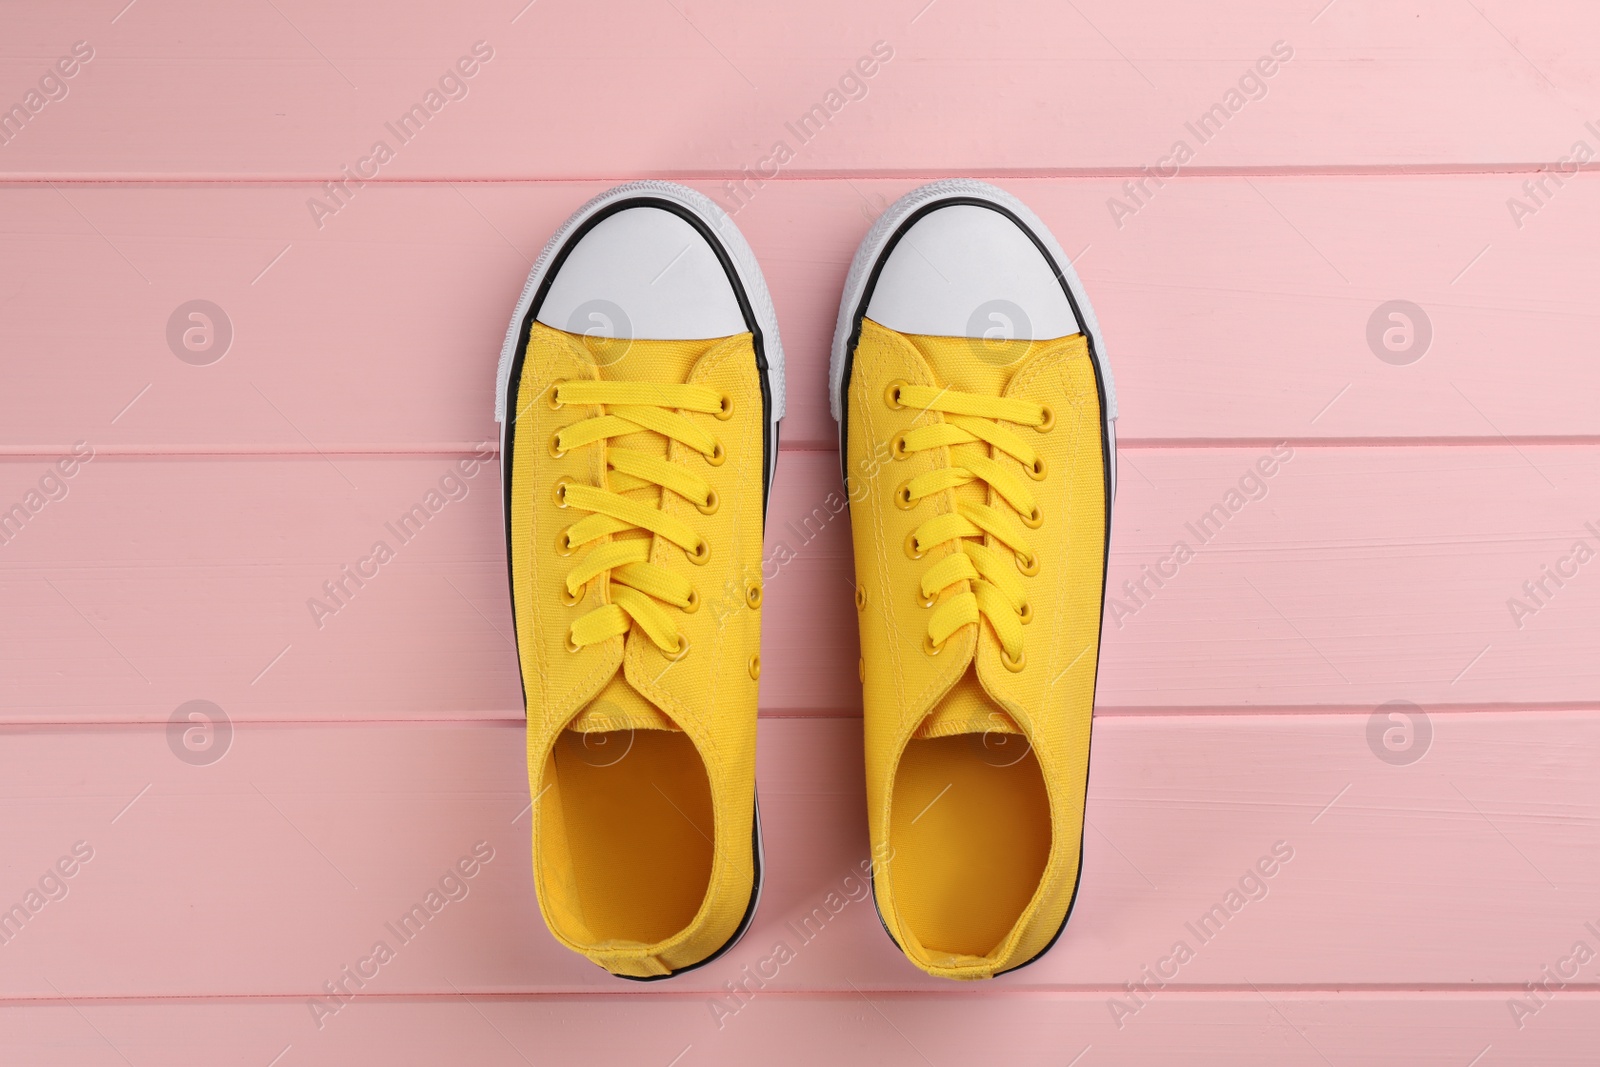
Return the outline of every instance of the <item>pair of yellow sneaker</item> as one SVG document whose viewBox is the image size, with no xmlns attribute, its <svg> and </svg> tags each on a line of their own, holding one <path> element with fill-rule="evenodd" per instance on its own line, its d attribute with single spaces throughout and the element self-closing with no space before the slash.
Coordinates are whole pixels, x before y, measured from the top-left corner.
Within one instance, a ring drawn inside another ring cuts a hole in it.
<svg viewBox="0 0 1600 1067">
<path fill-rule="evenodd" d="M 784 362 L 771 300 L 752 252 L 729 218 L 705 196 L 665 182 L 617 187 L 583 206 L 551 239 L 529 277 L 506 338 L 497 383 L 511 588 L 527 714 L 534 875 L 542 914 L 557 940 L 619 977 L 654 980 L 695 968 L 728 951 L 753 921 L 763 869 L 755 768 L 764 521 L 784 403 Z M 1007 193 L 976 181 L 944 181 L 920 188 L 893 204 L 866 235 L 847 278 L 830 362 L 831 398 L 850 495 L 862 656 L 867 792 L 876 904 L 888 933 L 916 966 L 958 980 L 990 977 L 1037 959 L 1061 933 L 1077 892 L 1115 462 L 1113 391 L 1096 320 L 1067 258 L 1041 221 Z"/>
</svg>

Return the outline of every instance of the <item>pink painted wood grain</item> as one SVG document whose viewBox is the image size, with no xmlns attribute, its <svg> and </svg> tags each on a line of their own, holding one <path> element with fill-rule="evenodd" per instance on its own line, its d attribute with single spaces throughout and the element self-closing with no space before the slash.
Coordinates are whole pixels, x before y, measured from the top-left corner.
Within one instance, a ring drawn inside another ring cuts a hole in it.
<svg viewBox="0 0 1600 1067">
<path fill-rule="evenodd" d="M 104 447 L 154 452 L 416 450 L 492 439 L 493 373 L 506 324 L 531 262 L 552 230 L 602 183 L 489 183 L 368 186 L 318 231 L 304 205 L 314 188 L 289 185 L 0 186 L 0 220 L 16 251 L 0 263 L 0 339 L 18 358 L 11 386 L 0 399 L 0 451 L 39 451 L 87 438 Z M 1106 180 L 1006 181 L 1042 214 L 1074 257 L 1101 317 L 1124 410 L 1119 437 L 1131 446 L 1222 440 L 1499 440 L 1510 437 L 1600 440 L 1591 391 L 1593 361 L 1581 338 L 1600 328 L 1591 295 L 1600 284 L 1600 192 L 1579 181 L 1517 229 L 1503 201 L 1520 191 L 1515 174 L 1362 178 L 1195 179 L 1167 187 L 1118 229 L 1105 206 L 1121 183 Z M 837 429 L 827 410 L 826 366 L 844 273 L 869 220 L 914 182 L 853 180 L 780 183 L 762 190 L 738 216 L 772 286 L 789 362 L 785 445 L 831 448 Z M 180 304 L 200 297 L 221 305 L 234 327 L 231 350 L 210 367 L 182 363 L 168 347 L 167 320 Z M 1380 305 L 1398 298 L 1421 305 L 1431 326 L 1431 345 L 1414 364 L 1382 362 L 1368 346 L 1367 324 Z"/>
<path fill-rule="evenodd" d="M 1475 166 L 1548 160 L 1562 154 L 1600 107 L 1600 82 L 1593 57 L 1571 45 L 1600 31 L 1592 8 L 1569 2 L 1532 9 L 1503 0 L 1478 6 L 1430 0 L 1400 8 L 1381 3 L 1184 5 L 1132 8 L 1110 2 L 862 5 L 845 0 L 756 8 L 723 0 L 662 4 L 532 4 L 495 0 L 391 8 L 386 15 L 291 0 L 222 15 L 212 5 L 186 0 L 119 13 L 115 2 L 58 12 L 46 6 L 9 15 L 2 82 L 18 95 L 78 39 L 97 50 L 62 101 L 47 106 L 0 156 L 0 172 L 23 176 L 332 177 L 357 159 L 478 40 L 495 55 L 429 122 L 382 173 L 389 178 L 615 177 L 645 173 L 734 172 L 768 158 L 780 138 L 796 152 L 789 175 L 1131 168 L 1154 163 L 1279 40 L 1295 54 L 1200 152 L 1195 164 L 1212 167 Z M 785 127 L 821 102 L 880 40 L 894 56 L 805 144 Z"/>
<path fill-rule="evenodd" d="M 452 994 L 433 998 L 360 998 L 317 1032 L 302 1000 L 83 1001 L 0 1008 L 10 1025 L 0 1033 L 0 1055 L 32 1067 L 125 1067 L 126 1063 L 202 1067 L 223 1063 L 268 1064 L 277 1055 L 283 1064 L 336 1067 L 368 1062 L 400 1067 L 469 1063 L 477 1067 L 525 1067 L 530 1063 L 606 1063 L 744 1065 L 755 1063 L 800 1067 L 829 1062 L 903 1064 L 993 1062 L 998 1047 L 1018 1067 L 1060 1067 L 1071 1060 L 1124 1067 L 1174 1063 L 1207 1067 L 1324 1067 L 1327 1062 L 1393 1067 L 1460 1067 L 1489 1049 L 1504 1062 L 1587 1067 L 1600 1024 L 1593 991 L 1560 994 L 1521 1031 L 1512 1028 L 1501 992 L 1244 991 L 1159 997 L 1120 1032 L 1109 1025 L 1103 994 L 1047 992 L 1012 995 L 905 993 L 761 994 L 718 1030 L 702 997 L 650 994 L 515 998 Z"/>
<path fill-rule="evenodd" d="M 396 537 L 396 519 L 454 472 L 461 457 L 300 457 L 96 458 L 0 552 L 0 588 L 16 610 L 0 619 L 0 657 L 11 681 L 2 717 L 13 722 L 162 721 L 184 700 L 210 698 L 241 719 L 358 719 L 521 718 L 495 464 L 491 462 L 408 542 Z M 1395 698 L 1431 705 L 1592 705 L 1600 700 L 1600 668 L 1590 654 L 1600 602 L 1600 563 L 1589 563 L 1559 589 L 1543 576 L 1581 540 L 1600 544 L 1600 491 L 1594 446 L 1301 447 L 1263 479 L 1256 468 L 1270 448 L 1194 448 L 1129 451 L 1122 459 L 1099 695 L 1100 709 L 1372 707 Z M 860 707 L 852 561 L 835 452 L 783 452 L 769 515 L 762 708 L 776 713 L 853 712 Z M 382 540 L 397 557 L 338 604 L 324 590 Z M 0 461 L 0 502 L 20 499 L 45 469 L 40 460 Z M 1528 580 L 1547 583 L 1538 611 L 1513 613 Z M 1179 541 L 1195 553 L 1181 568 L 1170 561 Z M 314 613 L 312 599 L 339 611 Z"/>
<path fill-rule="evenodd" d="M 0 109 L 19 99 L 78 40 L 95 54 L 0 152 L 0 509 L 22 499 L 61 452 L 84 440 L 96 455 L 0 552 L 0 908 L 19 900 L 79 840 L 95 855 L 0 952 L 0 1064 L 644 1063 L 1403 1064 L 1591 1063 L 1599 1034 L 1600 972 L 1592 965 L 1521 1021 L 1508 1006 L 1581 941 L 1600 949 L 1594 770 L 1600 754 L 1600 562 L 1549 582 L 1578 539 L 1600 547 L 1600 430 L 1594 348 L 1600 205 L 1588 176 L 1540 173 L 1600 135 L 1593 6 L 1501 0 L 1118 5 L 1105 0 L 780 5 L 469 0 L 443 5 L 204 5 L 191 0 L 98 0 L 0 13 Z M 724 959 L 662 987 L 622 984 L 556 946 L 539 920 L 530 883 L 520 709 L 493 462 L 338 613 L 317 627 L 305 603 L 472 449 L 492 439 L 492 370 L 511 306 L 545 237 L 579 204 L 614 181 L 681 177 L 736 210 L 771 285 L 789 357 L 789 405 L 767 539 L 798 554 L 767 586 L 759 769 L 769 882 L 750 937 Z M 1072 255 L 1102 318 L 1121 397 L 1123 442 L 1081 900 L 1060 945 L 1036 966 L 975 988 L 936 983 L 905 963 L 863 901 L 851 902 L 752 1000 L 719 1024 L 712 1006 L 866 855 L 848 518 L 827 511 L 840 477 L 824 376 L 840 285 L 861 234 L 895 196 L 941 175 L 985 175 L 1032 204 Z M 307 1003 L 479 840 L 496 858 L 351 1004 L 318 1028 Z M 1109 1006 L 1278 840 L 1295 859 L 1121 1027 Z M 224 707 L 235 733 L 220 763 L 190 766 L 170 748 L 167 717 L 193 698 Z M 235 336 L 219 363 L 189 366 L 168 347 L 169 317 L 194 298 L 222 306 Z M 1368 741 L 1372 716 L 1393 699 L 1416 703 L 1432 730 L 1424 757 L 1406 766 L 1383 762 Z M 385 129 L 480 39 L 494 55 L 408 144 Z M 1420 305 L 1433 338 L 1416 362 L 1384 362 L 1367 339 L 1380 304 Z M 1187 128 L 1280 39 L 1295 55 L 1204 145 Z M 804 144 L 790 127 L 880 40 L 894 55 Z M 307 203 L 384 137 L 400 149 L 320 221 Z M 1179 179 L 1128 190 L 1180 137 L 1199 147 Z M 729 190 L 782 139 L 796 152 L 773 182 Z M 1294 456 L 1259 485 L 1245 475 L 1281 441 Z M 1190 527 L 1235 489 L 1239 501 L 1213 536 Z"/>
<path fill-rule="evenodd" d="M 8 862 L 0 900 L 9 905 L 78 840 L 95 852 L 53 901 L 0 948 L 0 999 L 226 996 L 311 997 L 383 939 L 396 955 L 364 989 L 374 996 L 463 993 L 611 993 L 629 1003 L 641 993 L 555 944 L 532 900 L 522 736 L 516 724 L 416 725 L 241 725 L 222 760 L 200 768 L 174 758 L 162 727 L 8 728 L 0 755 L 0 836 Z M 1582 939 L 1594 946 L 1600 869 L 1589 830 L 1600 815 L 1591 777 L 1600 737 L 1592 715 L 1482 712 L 1433 714 L 1427 752 L 1407 767 L 1381 761 L 1367 743 L 1368 715 L 1110 717 L 1097 724 L 1083 883 L 1073 919 L 1049 956 L 974 992 L 989 997 L 1032 991 L 1116 994 L 1184 940 L 1195 953 L 1164 992 L 1188 990 L 1490 988 L 1509 996 Z M 867 851 L 858 720 L 772 719 L 762 725 L 758 771 L 768 862 L 761 906 L 749 935 L 724 958 L 673 981 L 667 996 L 705 998 L 787 944 L 793 953 L 773 992 L 955 991 L 914 969 L 885 936 L 854 872 Z M 482 841 L 494 857 L 421 932 L 404 944 L 385 924 L 393 923 Z M 1277 847 L 1292 853 L 1250 902 L 1207 940 L 1189 929 Z M 855 899 L 797 933 L 831 893 Z M 1573 986 L 1600 993 L 1592 967 Z"/>
</svg>

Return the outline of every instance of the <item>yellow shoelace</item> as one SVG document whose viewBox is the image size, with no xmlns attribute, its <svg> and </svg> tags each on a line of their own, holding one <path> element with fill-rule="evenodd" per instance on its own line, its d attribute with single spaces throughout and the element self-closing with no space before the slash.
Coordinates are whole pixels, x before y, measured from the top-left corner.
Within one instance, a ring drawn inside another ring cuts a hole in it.
<svg viewBox="0 0 1600 1067">
<path fill-rule="evenodd" d="M 1041 527 L 1045 517 L 1027 484 L 1010 465 L 990 456 L 964 452 L 958 464 L 917 475 L 896 488 L 895 503 L 908 510 L 923 499 L 977 481 L 988 485 L 1006 508 L 958 499 L 955 511 L 924 521 L 906 538 L 905 551 L 911 559 L 920 559 L 935 547 L 954 540 L 959 548 L 928 568 L 920 580 L 921 603 L 936 608 L 930 620 L 924 650 L 934 655 L 955 631 L 986 617 L 1002 647 L 1002 661 L 1011 671 L 1021 671 L 1025 664 L 1023 625 L 1033 619 L 1022 579 L 1039 573 L 1039 559 L 1028 542 L 1025 531 Z M 891 408 L 913 408 L 945 415 L 943 422 L 910 430 L 895 437 L 891 447 L 897 460 L 928 449 L 985 443 L 997 454 L 1016 460 L 1031 481 L 1047 478 L 1044 457 L 1000 422 L 1027 425 L 1048 433 L 1055 423 L 1050 407 L 1017 399 L 981 395 L 896 381 L 887 388 L 884 399 Z M 986 535 L 1012 551 L 1012 561 L 979 540 Z M 971 582 L 971 590 L 940 598 L 945 589 L 962 582 Z"/>
<path fill-rule="evenodd" d="M 556 382 L 547 396 L 551 406 L 599 406 L 602 414 L 561 428 L 550 441 L 550 453 L 558 458 L 571 450 L 598 443 L 606 448 L 606 488 L 559 479 L 554 490 L 557 506 L 590 513 L 557 535 L 557 553 L 569 557 L 582 546 L 609 536 L 613 539 L 590 550 L 567 575 L 565 583 L 568 606 L 579 604 L 589 583 L 609 571 L 609 602 L 579 617 L 568 632 L 567 647 L 572 651 L 627 633 L 634 623 L 665 654 L 679 659 L 689 650 L 667 605 L 691 614 L 699 609 L 700 597 L 688 579 L 648 560 L 653 539 L 643 537 L 616 539 L 614 535 L 637 530 L 647 531 L 682 549 L 691 563 L 703 565 L 710 560 L 710 543 L 686 522 L 624 493 L 650 484 L 685 498 L 705 516 L 718 511 L 719 498 L 707 482 L 688 468 L 636 450 L 609 446 L 610 439 L 647 431 L 684 444 L 715 467 L 726 460 L 721 442 L 679 412 L 711 413 L 724 420 L 732 417 L 732 399 L 704 385 L 577 380 Z"/>
</svg>

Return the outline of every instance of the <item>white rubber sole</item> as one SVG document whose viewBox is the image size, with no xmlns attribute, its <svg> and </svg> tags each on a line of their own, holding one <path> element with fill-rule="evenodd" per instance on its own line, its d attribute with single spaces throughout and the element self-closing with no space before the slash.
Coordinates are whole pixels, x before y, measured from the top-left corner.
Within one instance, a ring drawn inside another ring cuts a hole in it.
<svg viewBox="0 0 1600 1067">
<path fill-rule="evenodd" d="M 1118 414 L 1115 390 L 1097 317 L 1070 260 L 1045 224 L 1021 201 L 995 186 L 972 179 L 946 179 L 922 186 L 896 200 L 871 227 L 855 253 L 842 294 L 830 358 L 830 410 L 837 423 L 841 421 L 847 347 L 854 332 L 856 314 L 876 266 L 887 244 L 911 215 L 937 201 L 953 199 L 977 200 L 995 204 L 1022 221 L 1045 247 L 1071 294 L 1094 357 L 1105 396 L 1105 426 L 1109 451 L 1109 490 L 1114 499 L 1116 488 L 1115 422 Z"/>
</svg>

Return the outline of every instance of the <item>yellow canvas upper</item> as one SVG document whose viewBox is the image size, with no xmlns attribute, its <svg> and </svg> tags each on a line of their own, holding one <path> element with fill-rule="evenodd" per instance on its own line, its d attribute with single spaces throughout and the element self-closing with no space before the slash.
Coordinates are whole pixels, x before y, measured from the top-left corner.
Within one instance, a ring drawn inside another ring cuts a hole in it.
<svg viewBox="0 0 1600 1067">
<path fill-rule="evenodd" d="M 535 883 L 543 916 L 557 940 L 615 974 L 643 978 L 664 975 L 707 959 L 734 937 L 750 905 L 756 876 L 752 848 L 766 417 L 750 334 L 691 341 L 599 341 L 533 323 L 529 336 L 513 416 L 510 530 L 513 603 L 525 694 Z"/>
<path fill-rule="evenodd" d="M 875 857 L 875 897 L 888 930 L 913 962 L 931 974 L 963 979 L 986 978 L 1027 962 L 1049 945 L 1065 920 L 1077 883 L 1100 626 L 1107 531 L 1106 485 L 1099 392 L 1085 337 L 1014 343 L 1002 352 L 977 339 L 904 335 L 864 318 L 848 385 L 846 477 L 867 480 L 866 490 L 852 483 L 852 517 L 863 669 L 868 814 Z"/>
</svg>

